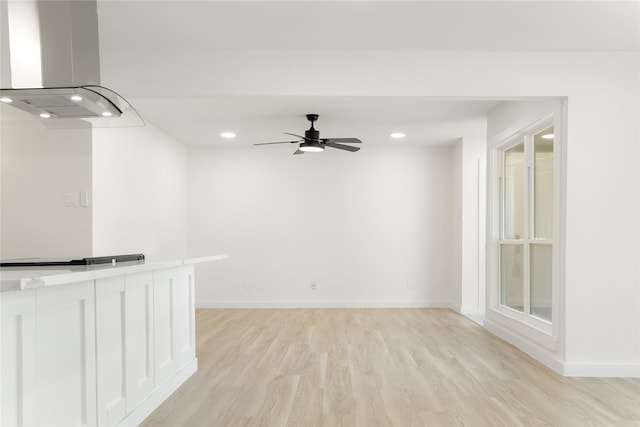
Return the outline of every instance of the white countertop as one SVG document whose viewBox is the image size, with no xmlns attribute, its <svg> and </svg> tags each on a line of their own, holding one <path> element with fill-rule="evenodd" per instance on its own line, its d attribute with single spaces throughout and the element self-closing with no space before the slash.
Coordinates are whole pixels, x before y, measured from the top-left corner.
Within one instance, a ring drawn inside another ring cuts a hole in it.
<svg viewBox="0 0 640 427">
<path fill-rule="evenodd" d="M 149 260 L 117 263 L 116 265 L 108 264 L 103 264 L 84 266 L 64 266 L 56 267 L 52 266 L 36 267 L 0 267 L 0 292 L 19 290 L 48 286 L 52 286 L 102 278 L 119 275 L 181 266 L 226 259 L 226 254 L 215 255 L 198 257 Z"/>
</svg>

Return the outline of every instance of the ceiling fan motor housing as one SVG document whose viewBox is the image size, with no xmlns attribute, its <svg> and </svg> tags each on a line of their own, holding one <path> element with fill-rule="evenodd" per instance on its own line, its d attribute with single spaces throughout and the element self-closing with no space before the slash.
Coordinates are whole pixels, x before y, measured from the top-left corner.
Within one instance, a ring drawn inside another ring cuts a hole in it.
<svg viewBox="0 0 640 427">
<path fill-rule="evenodd" d="M 314 122 L 318 120 L 319 115 L 315 114 L 307 114 L 306 117 L 311 123 L 311 126 L 309 130 L 305 131 L 305 135 L 306 139 L 319 140 L 319 131 L 315 130 L 314 126 Z"/>
<path fill-rule="evenodd" d="M 313 127 L 308 130 L 305 131 L 305 136 L 307 139 L 318 140 L 319 138 L 319 131 L 315 130 Z"/>
</svg>

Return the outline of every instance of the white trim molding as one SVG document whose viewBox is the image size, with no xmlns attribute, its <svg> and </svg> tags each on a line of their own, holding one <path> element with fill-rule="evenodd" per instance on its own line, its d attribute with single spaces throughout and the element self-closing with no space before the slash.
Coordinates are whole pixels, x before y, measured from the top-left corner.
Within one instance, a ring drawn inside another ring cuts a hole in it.
<svg viewBox="0 0 640 427">
<path fill-rule="evenodd" d="M 156 409 L 164 401 L 172 394 L 190 377 L 197 371 L 198 367 L 197 359 L 195 357 L 174 376 L 161 385 L 156 384 L 156 390 L 149 396 L 136 408 L 133 411 L 117 424 L 117 427 L 122 427 L 137 426 Z"/>
<path fill-rule="evenodd" d="M 606 364 L 592 363 L 593 364 L 584 363 L 576 364 L 564 363 L 563 376 L 574 377 L 600 377 L 623 378 L 640 378 L 640 364 Z"/>
<path fill-rule="evenodd" d="M 622 378 L 640 378 L 640 365 L 636 364 L 613 364 L 591 363 L 567 363 L 560 360 L 550 353 L 545 349 L 531 341 L 525 339 L 522 335 L 511 330 L 490 319 L 485 319 L 484 324 L 485 329 L 502 339 L 512 344 L 521 350 L 561 375 L 567 377 L 599 377 Z"/>
<path fill-rule="evenodd" d="M 470 306 L 464 306 L 459 308 L 458 312 L 462 315 L 466 317 L 481 326 L 485 325 L 484 324 L 485 316 L 485 311 L 481 308 Z"/>
<path fill-rule="evenodd" d="M 523 339 L 531 342 L 551 352 L 556 352 L 558 348 L 559 339 L 546 330 L 538 327 L 530 322 L 524 322 L 517 318 L 510 316 L 501 310 L 491 309 L 490 308 L 485 316 L 493 323 L 511 331 L 513 333 L 517 334 Z"/>
<path fill-rule="evenodd" d="M 460 314 L 472 316 L 477 316 L 479 315 L 484 316 L 485 312 L 484 310 L 478 307 L 468 306 L 463 306 L 459 308 L 459 310 Z"/>
<path fill-rule="evenodd" d="M 273 309 L 280 308 L 285 309 L 308 308 L 446 308 L 459 312 L 459 306 L 453 303 L 445 301 L 409 300 L 327 300 L 323 301 L 295 300 L 290 301 L 284 300 L 279 301 L 196 301 L 196 309 L 214 308 L 227 309 Z"/>
<path fill-rule="evenodd" d="M 484 319 L 484 325 L 485 329 L 502 339 L 515 346 L 527 354 L 553 370 L 559 374 L 564 375 L 564 366 L 563 361 L 559 360 L 545 349 L 531 341 L 526 339 L 519 333 L 517 333 L 501 325 L 490 319 Z"/>
</svg>

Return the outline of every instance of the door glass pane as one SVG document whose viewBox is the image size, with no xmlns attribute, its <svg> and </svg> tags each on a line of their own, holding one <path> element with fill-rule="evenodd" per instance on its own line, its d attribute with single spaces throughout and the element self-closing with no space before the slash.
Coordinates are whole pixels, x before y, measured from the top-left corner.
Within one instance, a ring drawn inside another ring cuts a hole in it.
<svg viewBox="0 0 640 427">
<path fill-rule="evenodd" d="M 552 245 L 532 244 L 530 247 L 530 311 L 532 315 L 551 322 L 552 318 L 551 308 L 552 306 Z"/>
<path fill-rule="evenodd" d="M 534 234 L 535 238 L 552 238 L 553 222 L 553 164 L 554 128 L 551 127 L 539 133 L 534 136 L 534 204 L 533 208 L 534 224 Z"/>
<path fill-rule="evenodd" d="M 504 171 L 503 178 L 504 182 L 503 213 L 504 239 L 520 239 L 524 238 L 524 226 L 525 180 L 524 141 L 514 146 L 504 152 Z"/>
<path fill-rule="evenodd" d="M 509 307 L 518 311 L 523 312 L 524 301 L 523 278 L 523 245 L 519 244 L 500 245 L 500 267 L 501 273 L 500 288 L 500 300 L 502 305 Z"/>
</svg>

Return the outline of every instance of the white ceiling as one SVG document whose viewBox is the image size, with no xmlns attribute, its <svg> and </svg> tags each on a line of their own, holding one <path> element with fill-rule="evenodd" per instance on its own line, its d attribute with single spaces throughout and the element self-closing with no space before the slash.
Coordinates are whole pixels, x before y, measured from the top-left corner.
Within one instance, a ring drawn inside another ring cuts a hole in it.
<svg viewBox="0 0 640 427">
<path fill-rule="evenodd" d="M 285 93 L 266 96 L 236 92 L 211 93 L 211 75 L 222 59 L 245 52 L 305 52 L 305 58 L 324 51 L 358 52 L 367 51 L 405 52 L 410 51 L 638 51 L 639 6 L 637 1 L 344 1 L 126 1 L 99 1 L 100 50 L 103 84 L 119 92 L 133 104 L 144 119 L 188 145 L 225 145 L 288 140 L 281 132 L 301 133 L 308 128 L 304 113 L 321 114 L 317 125 L 322 137 L 357 137 L 368 143 L 382 144 L 395 143 L 387 135 L 396 129 L 408 134 L 404 144 L 446 144 L 462 136 L 475 136 L 484 129 L 484 116 L 500 102 L 495 100 L 438 99 L 419 97 L 357 97 L 338 94 L 318 96 L 311 81 L 308 96 L 289 96 Z M 238 65 L 237 73 L 227 76 L 230 88 L 238 87 L 246 76 Z M 233 143 L 219 138 L 219 133 L 228 130 L 238 133 L 238 138 Z M 323 67 L 332 65 L 310 63 L 309 67 Z M 189 80 L 184 86 L 178 83 L 187 75 Z"/>
<path fill-rule="evenodd" d="M 308 112 L 320 115 L 315 127 L 323 138 L 344 137 L 355 137 L 370 145 L 400 144 L 419 145 L 445 144 L 454 142 L 461 137 L 481 137 L 485 134 L 486 114 L 500 102 L 496 101 L 448 100 L 423 97 L 242 97 L 214 97 L 179 99 L 180 107 L 176 108 L 174 99 L 137 99 L 132 102 L 146 119 L 152 118 L 164 131 L 190 145 L 247 145 L 264 142 L 297 140 L 282 133 L 285 132 L 301 135 L 310 125 L 305 116 Z M 407 136 L 402 140 L 394 140 L 388 135 L 396 131 L 403 131 Z M 220 133 L 229 131 L 236 133 L 238 137 L 232 140 L 221 138 Z"/>
<path fill-rule="evenodd" d="M 160 49 L 226 50 L 230 49 L 393 50 L 468 51 L 571 51 L 638 50 L 638 1 L 388 1 L 148 1 L 101 1 L 99 11 L 100 29 L 107 37 L 100 40 L 109 48 L 115 45 L 134 50 Z"/>
</svg>

